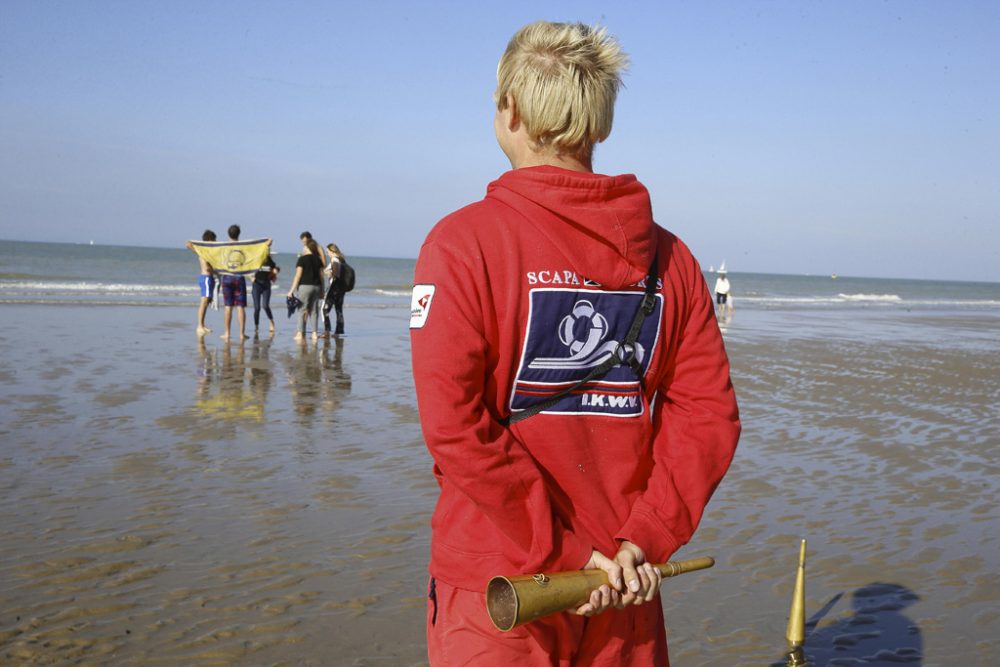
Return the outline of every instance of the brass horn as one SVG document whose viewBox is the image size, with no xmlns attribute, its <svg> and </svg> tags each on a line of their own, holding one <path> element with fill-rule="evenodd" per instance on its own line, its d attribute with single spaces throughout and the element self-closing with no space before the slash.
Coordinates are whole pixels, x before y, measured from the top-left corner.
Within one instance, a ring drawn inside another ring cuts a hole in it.
<svg viewBox="0 0 1000 667">
<path fill-rule="evenodd" d="M 805 635 L 805 577 L 806 539 L 801 539 L 799 557 L 788 622 L 786 630 L 786 639 L 789 651 L 786 656 L 786 667 L 799 667 L 807 664 L 803 651 Z"/>
<path fill-rule="evenodd" d="M 501 631 L 506 632 L 518 626 L 548 615 L 577 607 L 587 602 L 593 590 L 609 583 L 604 570 L 594 569 L 547 574 L 525 575 L 508 577 L 496 576 L 489 581 L 486 592 L 487 609 L 492 622 Z M 682 561 L 671 561 L 655 566 L 665 578 L 712 567 L 715 561 L 710 556 Z"/>
</svg>

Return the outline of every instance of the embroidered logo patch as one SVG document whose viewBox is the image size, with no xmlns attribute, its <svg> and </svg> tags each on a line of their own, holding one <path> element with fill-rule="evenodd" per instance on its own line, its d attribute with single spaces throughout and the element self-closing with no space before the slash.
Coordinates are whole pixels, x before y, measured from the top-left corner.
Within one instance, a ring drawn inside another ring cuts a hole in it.
<svg viewBox="0 0 1000 667">
<path fill-rule="evenodd" d="M 585 378 L 589 372 L 614 353 L 627 335 L 643 296 L 642 292 L 610 292 L 591 290 L 552 289 L 539 288 L 530 291 L 530 307 L 527 334 L 510 404 L 511 412 L 517 412 L 556 395 Z M 644 409 L 639 380 L 630 366 L 620 365 L 613 368 L 604 376 L 581 387 L 545 411 L 550 414 L 603 414 L 623 417 L 641 415 Z M 644 375 L 658 343 L 663 300 L 662 294 L 657 294 L 653 312 L 643 320 L 635 346 L 635 356 Z"/>
<path fill-rule="evenodd" d="M 435 289 L 435 285 L 427 284 L 418 284 L 413 287 L 411 302 L 411 311 L 410 328 L 415 329 L 423 327 L 428 317 Z"/>
</svg>

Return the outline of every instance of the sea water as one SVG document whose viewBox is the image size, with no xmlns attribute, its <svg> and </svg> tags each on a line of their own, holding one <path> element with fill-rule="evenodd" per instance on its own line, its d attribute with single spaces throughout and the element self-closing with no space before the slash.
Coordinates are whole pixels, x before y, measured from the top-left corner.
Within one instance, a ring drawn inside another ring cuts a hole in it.
<svg viewBox="0 0 1000 667">
<path fill-rule="evenodd" d="M 198 303 L 198 263 L 194 254 L 184 248 L 157 248 L 7 241 L 0 241 L 0 303 L 16 303 L 187 306 Z M 872 310 L 891 311 L 1000 311 L 1000 283 L 989 283 L 747 273 L 729 273 L 735 309 L 815 311 Z M 408 308 L 415 261 L 411 259 L 378 258 L 348 256 L 348 260 L 356 270 L 357 284 L 347 301 L 350 307 Z M 297 254 L 278 252 L 273 257 L 282 270 L 275 289 L 283 290 L 291 283 Z M 706 271 L 705 277 L 710 289 L 714 286 L 715 276 Z"/>
<path fill-rule="evenodd" d="M 68 304 L 166 306 L 190 306 L 199 302 L 198 278 L 199 268 L 197 257 L 186 248 L 156 248 L 10 241 L 0 241 L 0 303 Z M 348 298 L 350 306 L 387 307 L 408 308 L 415 260 L 409 259 L 392 259 L 349 256 L 348 261 L 356 271 L 356 286 Z M 287 289 L 293 279 L 297 254 L 277 253 L 273 256 L 281 271 L 273 289 L 280 293 Z"/>
</svg>

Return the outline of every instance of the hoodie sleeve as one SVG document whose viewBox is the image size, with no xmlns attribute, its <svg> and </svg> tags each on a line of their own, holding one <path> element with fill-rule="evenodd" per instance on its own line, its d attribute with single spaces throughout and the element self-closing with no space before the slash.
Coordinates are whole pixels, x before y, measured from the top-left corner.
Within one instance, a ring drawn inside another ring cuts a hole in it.
<svg viewBox="0 0 1000 667">
<path fill-rule="evenodd" d="M 687 296 L 689 307 L 687 318 L 680 317 L 683 324 L 673 364 L 658 389 L 657 405 L 653 421 L 653 469 L 645 491 L 633 505 L 630 516 L 616 537 L 620 540 L 629 540 L 645 550 L 649 559 L 657 562 L 665 560 L 690 539 L 711 496 L 728 468 L 734 454 L 740 431 L 739 415 L 723 341 L 715 318 L 712 300 L 699 268 L 691 258 L 693 281 Z"/>
<path fill-rule="evenodd" d="M 589 559 L 592 547 L 566 528 L 554 513 L 541 472 L 526 449 L 488 410 L 485 397 L 491 343 L 484 335 L 482 298 L 489 288 L 483 269 L 469 269 L 463 258 L 476 265 L 469 253 L 450 252 L 432 240 L 423 246 L 415 269 L 415 285 L 433 287 L 433 294 L 419 328 L 411 328 L 412 364 L 423 436 L 445 484 L 467 497 L 489 525 L 473 529 L 483 540 L 476 548 L 501 552 L 524 572 L 578 569 Z"/>
</svg>

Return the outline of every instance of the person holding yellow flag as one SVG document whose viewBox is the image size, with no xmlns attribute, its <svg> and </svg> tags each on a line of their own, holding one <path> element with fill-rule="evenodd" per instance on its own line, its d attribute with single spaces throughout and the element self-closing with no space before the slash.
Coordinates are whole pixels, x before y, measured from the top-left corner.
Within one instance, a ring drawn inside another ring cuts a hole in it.
<svg viewBox="0 0 1000 667">
<path fill-rule="evenodd" d="M 266 261 L 272 241 L 270 238 L 247 241 L 239 241 L 241 230 L 239 226 L 234 224 L 228 228 L 229 241 L 224 243 L 189 241 L 188 246 L 210 265 L 221 278 L 221 286 L 223 294 L 225 332 L 220 337 L 226 340 L 231 338 L 232 308 L 237 308 L 237 317 L 240 328 L 240 340 L 245 340 L 246 275 L 254 274 Z"/>
<path fill-rule="evenodd" d="M 201 273 L 199 277 L 200 301 L 198 316 L 198 325 L 196 329 L 198 336 L 202 337 L 211 331 L 205 324 L 205 317 L 207 310 L 213 299 L 215 288 L 215 273 L 213 268 L 204 256 L 199 254 L 199 260 Z M 202 238 L 203 242 L 215 242 L 216 236 L 212 230 L 205 230 Z M 188 241 L 186 247 L 197 254 L 193 241 Z"/>
</svg>

